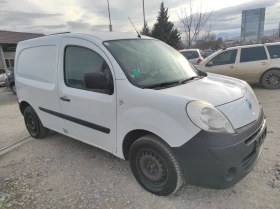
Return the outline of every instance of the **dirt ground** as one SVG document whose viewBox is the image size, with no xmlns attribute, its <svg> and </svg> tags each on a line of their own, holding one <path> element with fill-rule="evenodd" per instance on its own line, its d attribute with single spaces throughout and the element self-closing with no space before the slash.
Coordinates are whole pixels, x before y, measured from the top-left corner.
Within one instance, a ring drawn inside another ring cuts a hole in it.
<svg viewBox="0 0 280 209">
<path fill-rule="evenodd" d="M 37 140 L 30 138 L 22 144 L 16 145 L 7 151 L 1 150 L 6 146 L 29 136 L 25 128 L 22 117 L 18 109 L 16 97 L 5 88 L 0 88 L 0 126 L 1 130 L 0 139 L 0 209 L 13 208 L 39 209 L 48 208 L 85 208 L 89 209 L 96 208 L 104 209 L 143 208 L 163 209 L 168 208 L 184 209 L 189 208 L 202 209 L 207 208 L 230 209 L 273 208 L 280 209 L 280 90 L 266 90 L 259 87 L 254 87 L 257 96 L 264 108 L 267 116 L 269 133 L 265 142 L 262 156 L 255 168 L 246 178 L 230 189 L 222 190 L 213 190 L 186 185 L 175 195 L 167 197 L 158 197 L 147 192 L 140 187 L 130 171 L 128 162 L 121 160 L 106 152 L 57 133 L 53 133 L 43 140 Z"/>
</svg>

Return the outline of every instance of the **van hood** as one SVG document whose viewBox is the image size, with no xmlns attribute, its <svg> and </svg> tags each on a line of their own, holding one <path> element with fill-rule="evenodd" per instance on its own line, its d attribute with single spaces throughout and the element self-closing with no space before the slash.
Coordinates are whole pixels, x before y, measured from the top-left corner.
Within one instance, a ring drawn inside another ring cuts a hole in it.
<svg viewBox="0 0 280 209">
<path fill-rule="evenodd" d="M 208 73 L 207 77 L 199 80 L 194 80 L 193 82 L 189 82 L 183 85 L 177 86 L 171 88 L 160 90 L 161 92 L 188 98 L 190 100 L 201 100 L 209 103 L 215 106 L 224 105 L 222 104 L 228 103 L 241 98 L 245 96 L 247 90 L 246 85 L 243 81 L 229 77 Z"/>
</svg>

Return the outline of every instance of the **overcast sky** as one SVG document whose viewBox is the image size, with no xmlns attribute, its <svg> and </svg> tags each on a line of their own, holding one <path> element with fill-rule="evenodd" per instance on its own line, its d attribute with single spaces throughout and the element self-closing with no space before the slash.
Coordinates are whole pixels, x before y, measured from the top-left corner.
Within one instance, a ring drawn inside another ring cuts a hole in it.
<svg viewBox="0 0 280 209">
<path fill-rule="evenodd" d="M 5 30 L 32 32 L 36 32 L 48 34 L 66 31 L 77 32 L 104 31 L 108 31 L 109 22 L 108 17 L 107 0 L 0 0 L 0 29 Z M 201 1 L 202 1 L 202 11 L 214 11 L 211 20 L 212 29 L 221 36 L 240 36 L 241 14 L 242 10 L 263 7 L 267 7 L 266 14 L 265 30 L 277 29 L 280 19 L 280 0 L 198 0 L 193 0 L 194 9 L 199 7 Z M 139 31 L 143 25 L 142 0 L 110 0 L 111 15 L 113 28 L 114 31 L 134 31 L 127 17 L 129 16 L 135 24 Z M 170 20 L 174 22 L 180 30 L 180 26 L 176 12 L 182 7 L 188 8 L 189 4 L 189 0 L 165 0 L 164 3 L 169 9 Z M 145 0 L 146 18 L 150 27 L 154 24 L 161 0 Z"/>
</svg>

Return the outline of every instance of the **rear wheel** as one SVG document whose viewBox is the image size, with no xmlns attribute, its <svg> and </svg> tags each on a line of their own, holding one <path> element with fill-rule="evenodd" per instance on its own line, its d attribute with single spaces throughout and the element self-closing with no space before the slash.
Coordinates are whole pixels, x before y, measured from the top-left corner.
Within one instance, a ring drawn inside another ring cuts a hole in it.
<svg viewBox="0 0 280 209">
<path fill-rule="evenodd" d="M 261 83 L 265 88 L 270 89 L 276 89 L 280 88 L 280 70 L 270 70 L 266 72 L 265 72 L 262 77 L 261 82 Z"/>
<path fill-rule="evenodd" d="M 38 116 L 34 110 L 31 106 L 29 106 L 25 108 L 24 113 L 24 119 L 27 129 L 32 137 L 37 138 L 42 138 L 46 137 L 49 131 L 49 129 L 45 128 L 42 124 Z"/>
<path fill-rule="evenodd" d="M 183 182 L 182 172 L 179 163 L 174 154 L 169 146 L 162 142 L 160 138 L 154 135 L 146 135 L 137 140 L 131 147 L 129 153 L 129 159 L 132 172 L 134 176 L 141 186 L 148 191 L 154 194 L 162 196 L 166 196 L 176 192 L 182 186 Z"/>
<path fill-rule="evenodd" d="M 10 86 L 10 88 L 14 95 L 15 94 L 16 96 L 17 92 L 16 94 L 16 88 L 15 83 L 12 83 Z"/>
</svg>

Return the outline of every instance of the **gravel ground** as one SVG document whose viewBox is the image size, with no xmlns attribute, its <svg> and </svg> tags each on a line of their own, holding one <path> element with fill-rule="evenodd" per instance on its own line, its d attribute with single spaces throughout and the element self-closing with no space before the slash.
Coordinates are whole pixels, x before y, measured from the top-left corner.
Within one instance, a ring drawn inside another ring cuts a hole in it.
<svg viewBox="0 0 280 209">
<path fill-rule="evenodd" d="M 18 104 L 16 100 L 16 96 L 12 94 L 10 90 L 5 87 L 1 87 L 0 90 L 0 119 L 1 117 L 0 124 L 1 129 L 0 142 L 0 150 L 9 145 L 16 142 L 20 139 L 22 139 L 28 137 L 29 135 L 28 131 L 26 129 L 23 118 L 18 107 Z"/>
<path fill-rule="evenodd" d="M 172 208 L 209 208 L 219 208 L 223 209 L 238 208 L 244 209 L 257 208 L 280 208 L 280 142 L 279 138 L 280 130 L 280 90 L 271 91 L 257 87 L 253 87 L 267 114 L 269 133 L 264 145 L 264 150 L 261 158 L 254 170 L 243 180 L 232 188 L 225 190 L 212 190 L 186 185 L 175 195 L 167 197 L 158 197 L 151 194 L 142 189 L 131 174 L 128 162 L 121 160 L 106 152 L 62 135 L 54 133 L 42 140 L 29 139 L 23 144 L 0 156 L 0 209 L 13 208 L 39 209 L 44 208 L 86 208 L 90 209 L 95 208 L 105 209 L 114 208 L 153 208 L 157 209 Z M 15 140 L 20 140 L 28 135 L 25 129 L 21 115 L 18 109 L 16 98 L 10 92 L 0 88 L 0 102 L 1 134 L 0 146 L 6 145 Z"/>
</svg>

